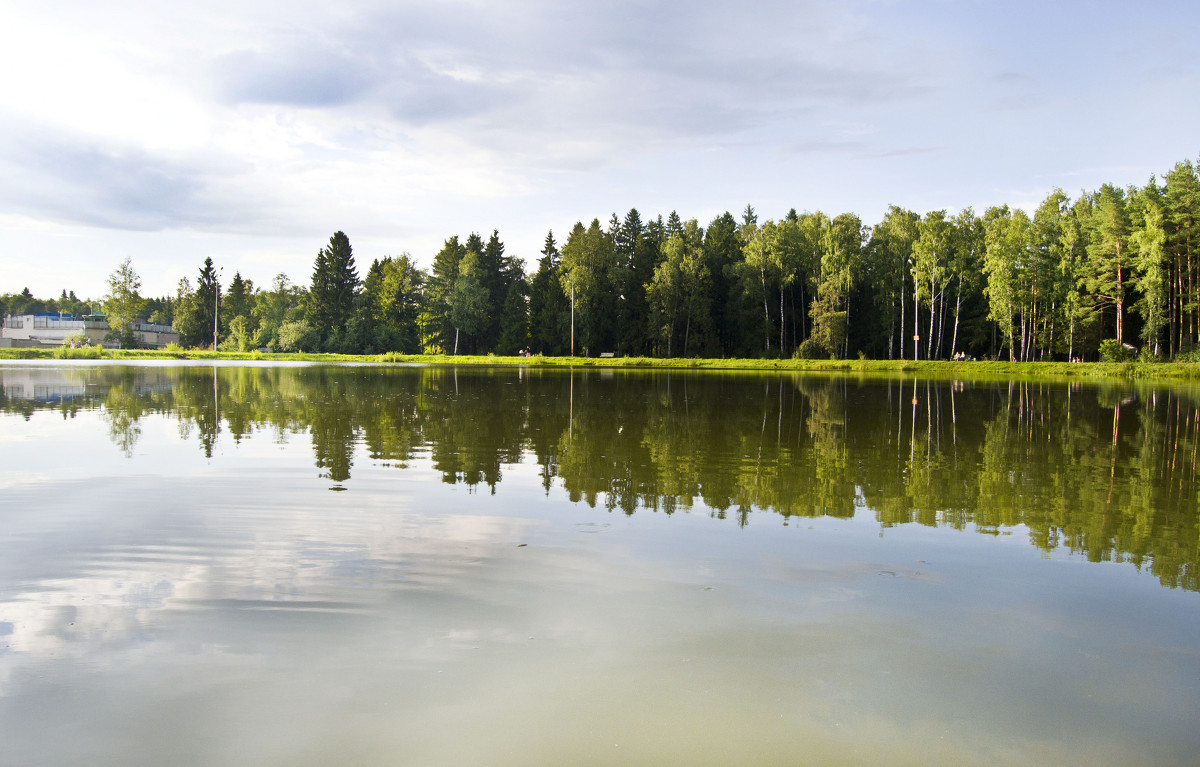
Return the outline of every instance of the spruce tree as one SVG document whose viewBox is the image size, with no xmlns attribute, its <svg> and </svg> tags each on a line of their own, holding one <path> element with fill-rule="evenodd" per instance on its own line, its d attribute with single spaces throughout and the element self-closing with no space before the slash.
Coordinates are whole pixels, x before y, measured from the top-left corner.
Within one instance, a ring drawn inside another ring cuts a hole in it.
<svg viewBox="0 0 1200 767">
<path fill-rule="evenodd" d="M 180 343 L 187 346 L 206 346 L 214 343 L 214 312 L 218 312 L 219 317 L 220 286 L 212 259 L 205 258 L 204 266 L 200 269 L 196 290 L 191 296 L 191 306 L 190 317 L 184 324 L 186 328 L 180 328 Z"/>
<path fill-rule="evenodd" d="M 547 235 L 537 270 L 532 279 L 529 305 L 530 327 L 530 340 L 533 351 L 547 355 L 561 355 L 566 352 L 569 335 L 569 299 L 564 293 L 559 277 L 559 252 L 551 230 Z"/>
<path fill-rule="evenodd" d="M 331 236 L 328 246 L 319 251 L 315 260 L 312 282 L 309 294 L 306 317 L 311 326 L 328 346 L 336 339 L 340 341 L 354 312 L 359 283 L 350 242 L 344 232 L 338 231 Z"/>
<path fill-rule="evenodd" d="M 455 328 L 450 316 L 450 299 L 459 275 L 459 266 L 467 250 L 460 242 L 456 235 L 445 241 L 442 249 L 435 255 L 424 293 L 424 308 L 422 314 L 422 346 L 427 351 L 439 350 L 445 354 L 453 347 Z"/>
</svg>

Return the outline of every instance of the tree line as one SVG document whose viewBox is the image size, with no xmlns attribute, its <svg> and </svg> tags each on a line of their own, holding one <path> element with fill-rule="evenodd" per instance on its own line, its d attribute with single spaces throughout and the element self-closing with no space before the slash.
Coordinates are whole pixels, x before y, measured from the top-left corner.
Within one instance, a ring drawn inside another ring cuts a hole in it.
<svg viewBox="0 0 1200 767">
<path fill-rule="evenodd" d="M 224 291 L 211 258 L 201 266 L 195 282 L 181 278 L 175 295 L 144 301 L 146 318 L 175 325 L 183 345 L 358 353 L 519 353 L 651 356 L 944 358 L 983 357 L 1023 360 L 1121 358 L 1139 347 L 1145 358 L 1180 358 L 1200 346 L 1200 174 L 1190 160 L 1141 187 L 1105 185 L 1072 199 L 1060 189 L 1053 190 L 1032 213 L 1002 204 L 984 210 L 914 212 L 894 206 L 872 227 L 852 213 L 795 212 L 763 221 L 749 204 L 737 218 L 728 211 L 704 225 L 675 213 L 644 220 L 638 210 L 574 225 L 561 245 L 551 230 L 532 270 L 507 253 L 498 233 L 449 237 L 425 271 L 407 254 L 376 259 L 361 277 L 347 235 L 338 231 L 316 255 L 309 285 L 297 285 L 281 272 L 265 289 L 236 273 Z"/>
</svg>

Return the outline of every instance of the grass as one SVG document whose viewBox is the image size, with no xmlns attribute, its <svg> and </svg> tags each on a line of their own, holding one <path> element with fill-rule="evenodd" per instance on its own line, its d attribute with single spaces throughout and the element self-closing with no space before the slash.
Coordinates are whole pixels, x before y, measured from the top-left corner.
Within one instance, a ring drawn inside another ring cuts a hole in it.
<svg viewBox="0 0 1200 767">
<path fill-rule="evenodd" d="M 492 365 L 507 366 L 719 370 L 742 370 L 876 374 L 911 374 L 929 377 L 1005 378 L 1032 376 L 1071 379 L 1085 378 L 1200 379 L 1200 362 L 1148 363 L 1094 363 L 986 361 L 838 360 L 687 358 L 617 357 L 613 358 L 527 357 L 452 355 L 439 354 L 409 355 L 390 353 L 379 355 L 356 355 L 317 353 L 216 352 L 193 349 L 140 350 L 112 350 L 86 347 L 80 349 L 0 348 L 0 359 L 36 359 L 254 361 L 298 361 L 316 363 L 385 363 L 439 365 Z"/>
</svg>

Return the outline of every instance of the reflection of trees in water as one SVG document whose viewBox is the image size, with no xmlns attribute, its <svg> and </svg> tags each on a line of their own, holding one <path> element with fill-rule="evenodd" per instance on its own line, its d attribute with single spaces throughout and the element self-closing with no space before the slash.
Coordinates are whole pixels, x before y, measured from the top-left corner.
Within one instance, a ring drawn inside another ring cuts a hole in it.
<svg viewBox="0 0 1200 767">
<path fill-rule="evenodd" d="M 962 393 L 949 389 L 957 418 L 949 434 L 954 447 L 936 446 L 937 438 L 947 436 L 945 423 L 919 416 L 938 388 L 917 386 L 918 417 L 907 424 L 909 444 L 933 443 L 924 456 L 910 448 L 901 487 L 884 472 L 866 472 L 882 481 L 866 494 L 885 526 L 905 522 L 973 528 L 990 533 L 1021 525 L 1028 528 L 1031 542 L 1047 551 L 1062 546 L 1095 561 L 1125 561 L 1156 574 L 1164 584 L 1197 590 L 1195 563 L 1198 555 L 1195 468 L 1197 398 L 1170 390 L 1084 389 L 1077 383 L 1067 387 L 1015 382 Z"/>
<path fill-rule="evenodd" d="M 62 411 L 64 417 L 81 407 L 101 407 L 115 445 L 130 455 L 147 414 L 171 415 L 209 457 L 224 430 L 235 442 L 264 431 L 280 441 L 308 433 L 319 475 L 340 483 L 350 479 L 359 442 L 370 459 L 386 467 L 405 468 L 426 457 L 446 482 L 485 485 L 495 494 L 507 465 L 534 459 L 547 493 L 558 483 L 571 500 L 624 512 L 689 510 L 701 504 L 721 519 L 732 513 L 744 525 L 756 509 L 789 517 L 850 516 L 865 504 L 885 527 L 908 522 L 994 533 L 1023 524 L 1035 545 L 1049 550 L 1062 545 L 1092 560 L 1129 561 L 1171 585 L 1200 590 L 1195 571 L 1198 552 L 1196 465 L 1200 438 L 1198 396 L 1188 390 L 1047 384 L 1032 382 L 990 384 L 894 379 L 869 384 L 846 378 L 602 371 L 580 372 L 498 369 L 313 367 L 101 368 L 90 372 L 88 396 L 69 404 L 0 400 L 4 412 Z"/>
<path fill-rule="evenodd" d="M 104 402 L 103 412 L 109 427 L 109 437 L 126 457 L 131 457 L 136 443 L 141 435 L 140 421 L 147 411 L 147 407 L 143 399 L 126 386 L 119 383 L 108 389 Z"/>
</svg>

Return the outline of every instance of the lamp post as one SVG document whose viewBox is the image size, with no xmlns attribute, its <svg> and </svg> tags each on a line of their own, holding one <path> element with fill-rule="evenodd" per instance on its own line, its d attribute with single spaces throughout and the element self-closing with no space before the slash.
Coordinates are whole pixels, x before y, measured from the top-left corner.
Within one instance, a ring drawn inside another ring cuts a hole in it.
<svg viewBox="0 0 1200 767">
<path fill-rule="evenodd" d="M 568 281 L 571 287 L 571 324 L 570 347 L 571 356 L 574 357 L 575 313 L 575 292 L 573 282 Z"/>
</svg>

